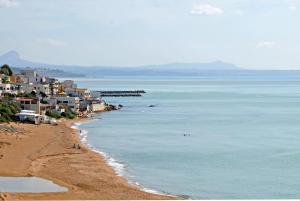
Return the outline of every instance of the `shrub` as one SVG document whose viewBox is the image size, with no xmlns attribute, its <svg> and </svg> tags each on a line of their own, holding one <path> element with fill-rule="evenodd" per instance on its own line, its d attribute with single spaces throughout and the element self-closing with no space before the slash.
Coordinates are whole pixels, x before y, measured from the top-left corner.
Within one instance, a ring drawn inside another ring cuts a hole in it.
<svg viewBox="0 0 300 201">
<path fill-rule="evenodd" d="M 57 119 L 60 119 L 62 117 L 61 114 L 58 114 L 60 113 L 54 110 L 47 110 L 45 114 L 50 117 Z"/>
<path fill-rule="evenodd" d="M 74 119 L 76 117 L 76 113 L 69 109 L 66 109 L 66 111 L 61 113 L 61 117 L 62 116 L 69 119 Z"/>
<path fill-rule="evenodd" d="M 8 76 L 14 75 L 13 74 L 13 73 L 10 67 L 8 66 L 10 65 L 4 64 L 0 69 L 0 73 L 4 74 Z"/>
<path fill-rule="evenodd" d="M 8 122 L 16 120 L 15 114 L 19 112 L 20 110 L 19 106 L 15 103 L 11 102 L 8 102 L 0 101 L 0 122 Z"/>
<path fill-rule="evenodd" d="M 40 102 L 40 103 L 44 104 L 48 104 L 48 101 L 46 100 L 41 99 Z"/>
<path fill-rule="evenodd" d="M 33 98 L 37 96 L 31 93 L 19 93 L 18 92 L 17 97 L 20 97 Z"/>
</svg>

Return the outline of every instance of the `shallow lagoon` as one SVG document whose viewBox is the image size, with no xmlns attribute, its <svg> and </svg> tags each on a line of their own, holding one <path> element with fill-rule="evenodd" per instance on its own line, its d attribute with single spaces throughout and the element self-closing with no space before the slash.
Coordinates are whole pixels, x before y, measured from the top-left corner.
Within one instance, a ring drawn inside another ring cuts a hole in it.
<svg viewBox="0 0 300 201">
<path fill-rule="evenodd" d="M 49 192 L 64 192 L 68 190 L 67 188 L 59 186 L 60 185 L 55 184 L 52 182 L 41 178 L 33 177 L 0 177 L 0 192 L 30 192 L 34 193 Z"/>
</svg>

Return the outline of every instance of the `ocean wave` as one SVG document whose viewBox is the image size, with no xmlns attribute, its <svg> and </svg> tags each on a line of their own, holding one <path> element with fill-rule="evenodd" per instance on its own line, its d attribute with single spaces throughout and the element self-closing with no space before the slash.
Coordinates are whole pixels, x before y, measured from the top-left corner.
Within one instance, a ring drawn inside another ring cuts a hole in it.
<svg viewBox="0 0 300 201">
<path fill-rule="evenodd" d="M 137 182 L 134 182 L 130 180 L 126 177 L 126 168 L 125 164 L 115 159 L 108 154 L 95 148 L 91 144 L 87 143 L 88 135 L 88 131 L 83 129 L 80 129 L 79 126 L 83 124 L 81 122 L 77 122 L 72 124 L 71 128 L 78 130 L 79 132 L 78 131 L 80 138 L 81 142 L 84 144 L 93 151 L 101 155 L 109 166 L 113 168 L 113 169 L 117 175 L 125 178 L 126 180 L 127 178 L 128 183 L 139 187 L 139 189 L 145 192 L 160 195 L 169 195 L 171 194 L 161 192 L 151 189 L 145 187 Z"/>
<path fill-rule="evenodd" d="M 120 176 L 125 176 L 125 165 L 122 163 L 113 158 L 108 154 L 104 152 L 98 150 L 94 148 L 92 148 L 93 151 L 97 153 L 98 153 L 103 156 L 108 165 L 112 167 L 117 175 Z"/>
<path fill-rule="evenodd" d="M 76 122 L 72 124 L 71 127 L 71 128 L 79 130 L 79 126 L 83 124 L 80 122 Z"/>
<path fill-rule="evenodd" d="M 101 155 L 107 163 L 108 165 L 112 167 L 115 172 L 118 176 L 125 176 L 125 165 L 112 157 L 108 154 L 97 149 L 87 142 L 88 135 L 88 131 L 83 129 L 80 129 L 79 126 L 83 124 L 81 123 L 74 123 L 70 128 L 77 129 L 80 137 L 81 142 L 84 144 L 93 151 Z"/>
<path fill-rule="evenodd" d="M 156 190 L 147 188 L 140 184 L 141 183 L 135 182 L 133 184 L 139 187 L 142 191 L 153 194 L 162 195 L 169 195 L 171 194 L 161 192 Z M 129 182 L 131 183 L 130 180 Z"/>
</svg>

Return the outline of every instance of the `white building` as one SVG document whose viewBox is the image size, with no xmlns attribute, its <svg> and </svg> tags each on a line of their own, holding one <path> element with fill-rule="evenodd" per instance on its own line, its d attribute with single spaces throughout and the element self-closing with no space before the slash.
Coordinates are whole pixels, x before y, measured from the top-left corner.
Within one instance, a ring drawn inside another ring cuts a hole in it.
<svg viewBox="0 0 300 201">
<path fill-rule="evenodd" d="M 27 68 L 23 70 L 22 69 L 21 74 L 27 77 L 36 77 L 37 76 L 37 72 L 35 70 L 28 68 Z"/>
<path fill-rule="evenodd" d="M 65 82 L 64 80 L 62 84 L 63 88 L 63 89 L 68 88 L 77 88 L 77 86 L 74 82 L 73 80 L 65 80 Z"/>
<path fill-rule="evenodd" d="M 15 95 L 20 92 L 23 92 L 20 85 L 18 85 L 7 83 L 0 83 L 0 93 L 2 94 L 7 93 L 11 94 L 15 94 Z"/>
<path fill-rule="evenodd" d="M 16 117 L 21 121 L 30 121 L 36 123 L 34 124 L 39 124 L 41 120 L 41 116 L 40 115 L 35 113 L 35 111 L 29 110 L 21 110 L 21 112 L 16 114 Z"/>
<path fill-rule="evenodd" d="M 65 88 L 64 91 L 66 94 L 71 96 L 78 97 L 90 97 L 91 93 L 89 89 L 83 88 Z"/>
<path fill-rule="evenodd" d="M 35 84 L 29 83 L 31 84 L 22 84 L 22 87 L 26 94 L 27 93 L 32 93 L 30 92 L 34 91 L 38 94 L 42 92 L 43 93 L 47 94 L 45 95 L 50 95 L 51 92 L 49 84 Z"/>
<path fill-rule="evenodd" d="M 3 93 L 11 93 L 12 92 L 12 88 L 11 84 L 7 83 L 0 83 L 0 89 L 2 92 Z"/>
<path fill-rule="evenodd" d="M 73 111 L 77 111 L 79 110 L 80 100 L 78 97 L 70 97 L 66 96 L 68 97 L 56 97 L 56 102 L 57 104 L 61 104 L 67 106 Z"/>
<path fill-rule="evenodd" d="M 40 104 L 40 100 L 37 98 L 27 98 L 17 97 L 16 99 L 15 97 L 15 102 L 17 102 L 20 106 L 22 110 L 28 110 L 33 111 L 37 114 L 40 114 L 41 112 Z"/>
<path fill-rule="evenodd" d="M 32 84 L 45 83 L 46 81 L 46 77 L 42 76 L 39 76 L 35 70 L 31 69 L 27 68 L 29 69 L 22 70 L 21 73 L 21 74 L 25 76 L 26 80 L 26 82 L 30 84 L 31 82 Z"/>
<path fill-rule="evenodd" d="M 57 79 L 53 78 L 46 77 L 46 82 L 49 83 L 50 90 L 50 94 L 53 95 L 57 95 L 59 92 L 59 81 Z"/>
<path fill-rule="evenodd" d="M 99 101 L 93 101 L 89 106 L 89 110 L 93 112 L 101 112 L 105 111 L 106 107 L 105 102 L 101 101 L 103 102 Z"/>
</svg>

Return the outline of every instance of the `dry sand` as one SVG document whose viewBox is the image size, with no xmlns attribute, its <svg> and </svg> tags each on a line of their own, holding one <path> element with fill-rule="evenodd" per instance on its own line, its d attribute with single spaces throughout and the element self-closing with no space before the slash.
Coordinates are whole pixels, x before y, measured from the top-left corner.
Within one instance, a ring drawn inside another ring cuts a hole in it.
<svg viewBox="0 0 300 201">
<path fill-rule="evenodd" d="M 128 184 L 127 180 L 121 177 L 116 175 L 112 168 L 108 165 L 100 155 L 90 150 L 81 144 L 81 149 L 74 149 L 72 145 L 80 143 L 79 137 L 75 129 L 69 127 L 75 121 L 69 121 L 63 120 L 56 126 L 48 125 L 44 124 L 40 125 L 20 124 L 13 123 L 0 125 L 13 126 L 13 129 L 0 129 L 0 176 L 35 176 L 50 180 L 57 184 L 68 188 L 68 192 L 52 193 L 0 193 L 0 200 L 82 200 L 97 199 L 101 200 L 114 199 L 133 199 L 137 200 L 144 199 L 150 200 L 157 199 L 178 199 L 175 197 L 152 194 L 142 191 L 138 187 Z"/>
</svg>

